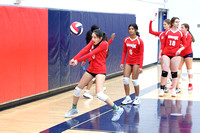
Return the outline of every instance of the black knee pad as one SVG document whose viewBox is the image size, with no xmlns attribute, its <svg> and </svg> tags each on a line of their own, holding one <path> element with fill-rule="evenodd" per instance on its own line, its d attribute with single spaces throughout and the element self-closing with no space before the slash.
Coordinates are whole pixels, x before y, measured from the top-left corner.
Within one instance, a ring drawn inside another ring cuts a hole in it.
<svg viewBox="0 0 200 133">
<path fill-rule="evenodd" d="M 160 76 L 164 77 L 167 77 L 168 73 L 167 71 L 162 71 L 162 75 Z"/>
<path fill-rule="evenodd" d="M 172 78 L 177 78 L 177 72 L 171 72 Z"/>
<path fill-rule="evenodd" d="M 160 89 L 164 90 L 165 89 L 165 85 L 160 85 Z"/>
</svg>

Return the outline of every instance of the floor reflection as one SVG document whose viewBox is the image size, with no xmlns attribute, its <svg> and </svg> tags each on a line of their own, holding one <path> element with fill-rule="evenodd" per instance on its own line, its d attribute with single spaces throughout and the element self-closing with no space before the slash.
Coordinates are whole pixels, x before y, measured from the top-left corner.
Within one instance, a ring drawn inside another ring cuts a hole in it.
<svg viewBox="0 0 200 133">
<path fill-rule="evenodd" d="M 191 133 L 192 125 L 192 115 L 191 113 L 193 101 L 183 101 L 174 99 L 172 100 L 158 99 L 158 115 L 160 118 L 160 120 L 159 133 Z M 182 108 L 182 104 L 186 105 L 186 108 Z"/>
<path fill-rule="evenodd" d="M 200 119 L 199 111 L 200 103 L 199 101 L 192 101 L 188 100 L 188 101 L 183 100 L 171 99 L 172 100 L 166 99 L 155 99 L 141 98 L 141 104 L 138 106 L 134 106 L 131 104 L 121 106 L 124 108 L 124 112 L 118 122 L 112 122 L 111 119 L 113 115 L 113 112 L 108 105 L 106 105 L 66 121 L 42 132 L 45 133 L 59 133 L 71 129 L 78 132 L 81 131 L 110 132 L 109 133 L 117 132 L 134 133 L 195 133 L 200 131 L 199 123 Z M 141 91 L 141 94 L 145 94 L 155 89 L 157 89 L 155 84 L 154 86 L 150 87 L 143 91 Z M 119 106 L 123 98 L 114 102 Z M 134 98 L 134 94 L 130 97 Z"/>
</svg>

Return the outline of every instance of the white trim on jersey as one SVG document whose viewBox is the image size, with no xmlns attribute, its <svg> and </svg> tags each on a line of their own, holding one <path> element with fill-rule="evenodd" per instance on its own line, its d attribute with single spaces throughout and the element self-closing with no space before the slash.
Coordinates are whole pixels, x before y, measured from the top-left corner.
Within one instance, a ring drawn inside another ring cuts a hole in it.
<svg viewBox="0 0 200 133">
<path fill-rule="evenodd" d="M 176 32 L 181 30 L 177 29 L 176 31 L 173 31 L 170 29 L 173 33 L 177 33 Z"/>
<path fill-rule="evenodd" d="M 140 42 L 137 36 L 138 45 L 140 45 Z"/>
<path fill-rule="evenodd" d="M 160 37 L 164 32 L 161 32 L 159 35 L 159 39 Z"/>
<path fill-rule="evenodd" d="M 133 41 L 137 39 L 138 39 L 138 35 L 135 39 L 131 39 L 129 35 L 129 39 L 132 41 Z"/>
<path fill-rule="evenodd" d="M 169 30 L 164 34 L 167 35 L 170 30 Z"/>
<path fill-rule="evenodd" d="M 180 35 L 181 33 L 181 37 L 183 37 L 183 35 L 181 31 L 179 30 Z"/>
</svg>

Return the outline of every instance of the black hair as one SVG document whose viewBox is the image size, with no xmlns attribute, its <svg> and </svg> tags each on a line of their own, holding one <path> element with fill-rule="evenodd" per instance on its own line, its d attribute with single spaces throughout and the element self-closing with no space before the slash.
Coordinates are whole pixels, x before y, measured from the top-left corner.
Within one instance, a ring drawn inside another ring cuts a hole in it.
<svg viewBox="0 0 200 133">
<path fill-rule="evenodd" d="M 98 44 L 94 46 L 94 49 L 98 47 L 101 43 L 101 42 L 105 40 L 106 41 L 108 41 L 108 37 L 107 34 L 99 29 L 96 29 L 92 32 L 96 34 L 95 35 L 99 38 L 103 37 L 102 38 L 102 39 Z M 106 57 L 107 58 L 109 54 L 109 47 L 108 50 Z"/>
<path fill-rule="evenodd" d="M 108 43 L 108 37 L 106 33 L 104 31 L 103 34 L 103 40 L 106 40 Z M 108 58 L 109 54 L 109 50 L 110 52 L 109 47 L 108 48 L 106 58 Z"/>
<path fill-rule="evenodd" d="M 91 29 L 92 33 L 95 29 L 100 29 L 99 26 L 94 24 L 95 25 L 92 25 Z"/>
<path fill-rule="evenodd" d="M 105 36 L 105 34 L 103 33 L 104 32 L 99 29 L 96 29 L 92 32 L 96 34 L 95 35 L 99 38 L 103 37 L 102 38 L 102 39 L 98 44 L 94 46 L 94 49 L 99 46 L 102 41 L 104 40 Z"/>
<path fill-rule="evenodd" d="M 192 42 L 195 42 L 195 38 L 194 37 L 190 31 L 190 29 L 189 24 L 185 23 L 181 24 L 186 28 L 187 28 L 187 31 L 191 34 L 192 40 Z"/>
<path fill-rule="evenodd" d="M 130 27 L 133 27 L 135 29 L 136 33 L 136 35 L 140 37 L 140 35 L 138 31 L 138 27 L 137 24 L 130 24 L 128 27 L 128 31 Z"/>
<path fill-rule="evenodd" d="M 174 27 L 173 26 L 173 24 L 174 24 L 176 19 L 181 20 L 177 17 L 172 17 L 171 22 L 170 28 Z"/>
<path fill-rule="evenodd" d="M 87 44 L 91 41 L 92 37 L 91 36 L 94 30 L 96 29 L 100 29 L 99 26 L 94 24 L 94 26 L 93 24 L 91 28 L 86 34 L 86 38 L 85 39 Z"/>
</svg>

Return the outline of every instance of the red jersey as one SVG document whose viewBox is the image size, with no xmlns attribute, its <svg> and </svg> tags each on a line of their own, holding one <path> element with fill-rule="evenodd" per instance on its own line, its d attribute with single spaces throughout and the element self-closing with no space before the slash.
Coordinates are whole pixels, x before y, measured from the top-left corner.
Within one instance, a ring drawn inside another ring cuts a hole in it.
<svg viewBox="0 0 200 133">
<path fill-rule="evenodd" d="M 109 46 L 113 41 L 111 38 L 108 42 Z"/>
<path fill-rule="evenodd" d="M 143 58 L 144 48 L 144 44 L 141 38 L 139 37 L 134 38 L 136 39 L 131 39 L 129 35 L 128 38 L 127 36 L 124 40 L 123 46 L 123 50 L 121 64 L 124 64 L 125 58 L 127 53 L 126 63 L 127 64 L 135 65 L 137 64 L 141 65 L 140 66 L 141 69 L 143 65 Z M 127 52 L 127 50 L 128 51 L 128 55 Z"/>
<path fill-rule="evenodd" d="M 162 48 L 164 38 L 164 34 L 165 35 L 163 31 L 161 31 L 157 32 L 152 30 L 152 21 L 153 23 L 152 19 L 149 24 L 149 33 L 151 34 L 159 37 L 161 44 L 161 48 Z M 162 50 L 163 49 L 161 49 L 161 50 Z"/>
<path fill-rule="evenodd" d="M 94 44 L 92 40 L 91 40 L 88 45 L 83 48 L 73 59 L 78 61 L 79 62 L 80 62 L 89 58 L 91 59 L 89 66 L 87 70 L 92 73 L 98 74 L 99 73 L 106 73 L 106 57 L 108 49 L 108 42 L 106 41 L 101 42 L 98 47 L 97 46 L 94 50 Z"/>
<path fill-rule="evenodd" d="M 161 49 L 163 50 L 163 54 L 169 56 L 176 56 L 176 52 L 179 50 L 181 42 L 182 42 L 183 47 L 185 47 L 187 44 L 186 40 L 185 35 L 181 30 L 173 31 L 170 29 L 164 32 L 165 36 L 163 41 L 163 45 L 161 45 Z"/>
<path fill-rule="evenodd" d="M 109 46 L 113 41 L 111 38 L 108 42 Z M 88 60 L 89 64 L 90 62 L 92 57 L 91 56 Z M 94 49 L 92 47 L 89 52 L 90 52 Z M 83 61 L 86 62 L 86 59 Z"/>
<path fill-rule="evenodd" d="M 185 36 L 186 36 L 187 46 L 186 44 L 185 48 L 181 53 L 181 55 L 182 57 L 192 53 L 193 52 L 192 49 L 192 44 L 191 46 L 192 42 L 192 38 L 191 34 L 187 32 Z"/>
</svg>

